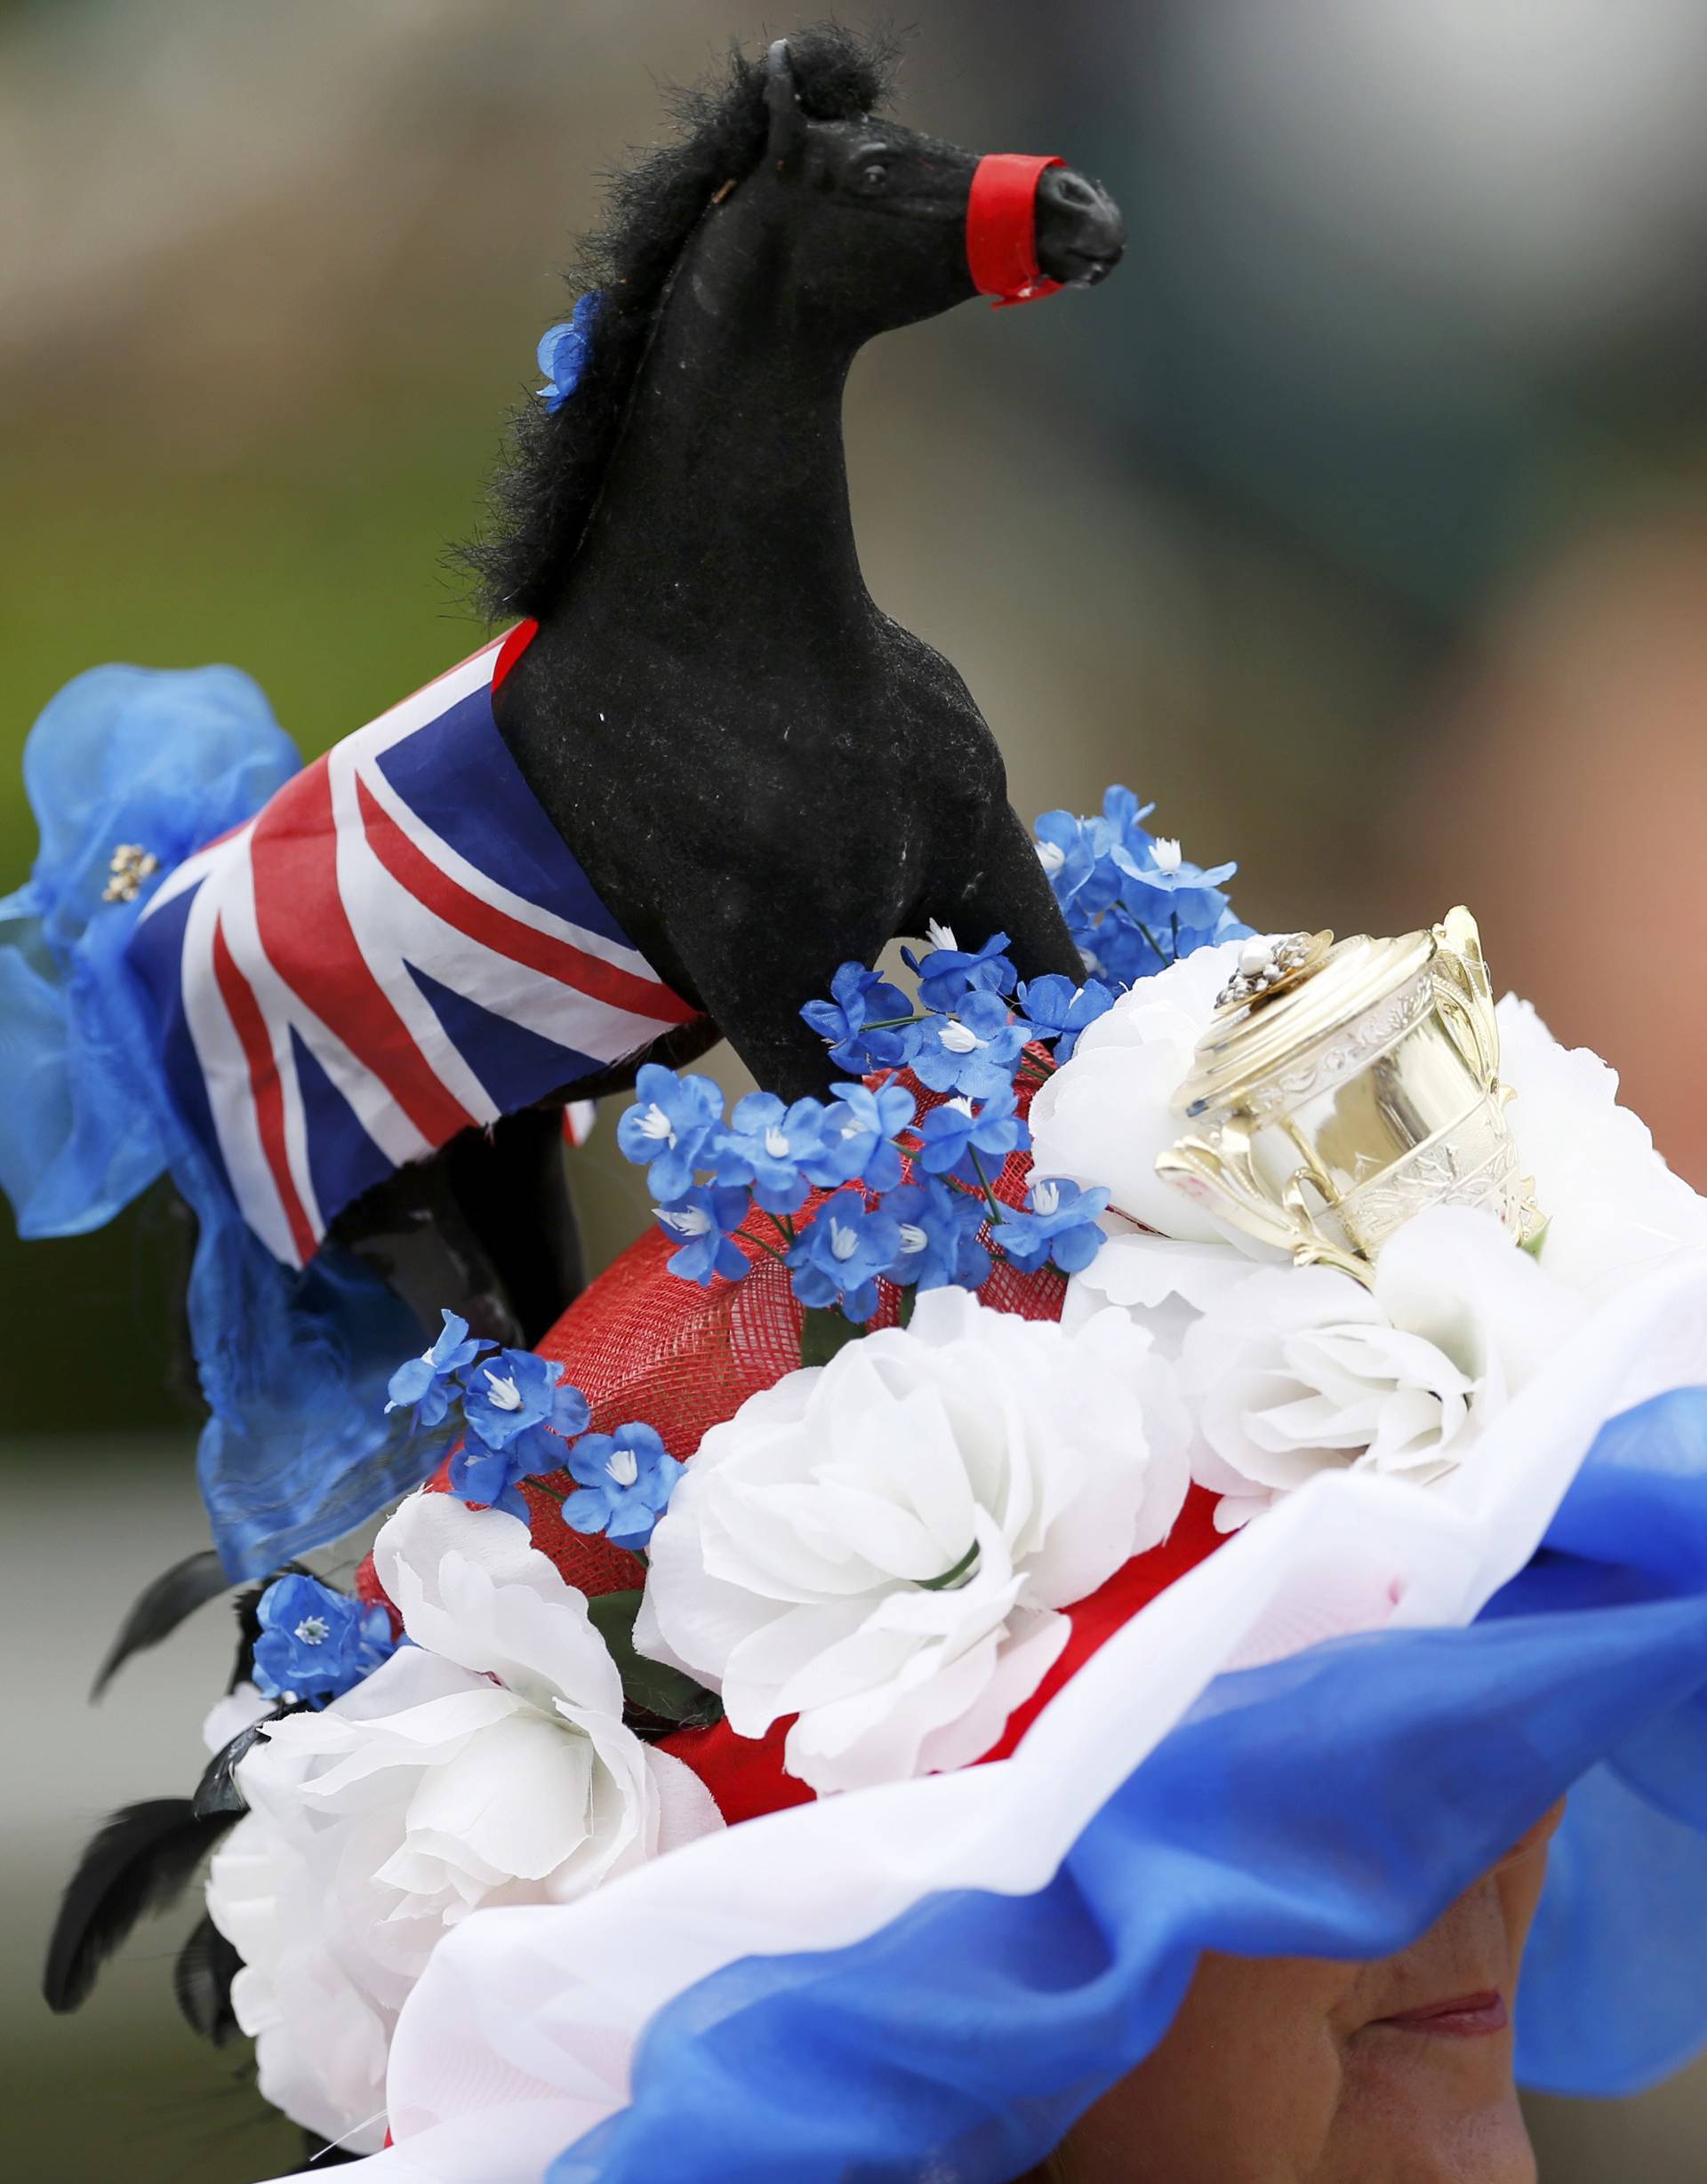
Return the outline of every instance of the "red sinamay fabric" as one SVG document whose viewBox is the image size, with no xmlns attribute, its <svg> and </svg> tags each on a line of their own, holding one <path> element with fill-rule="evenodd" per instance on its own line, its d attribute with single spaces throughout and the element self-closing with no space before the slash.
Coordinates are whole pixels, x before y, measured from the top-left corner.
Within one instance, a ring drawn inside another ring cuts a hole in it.
<svg viewBox="0 0 1707 2184">
<path fill-rule="evenodd" d="M 991 154 L 982 158 L 974 170 L 967 204 L 966 250 L 969 268 L 977 291 L 995 297 L 997 308 L 1029 301 L 1056 292 L 1061 284 L 1042 277 L 1036 256 L 1035 202 L 1039 180 L 1045 170 L 1065 164 L 1058 156 Z"/>
</svg>

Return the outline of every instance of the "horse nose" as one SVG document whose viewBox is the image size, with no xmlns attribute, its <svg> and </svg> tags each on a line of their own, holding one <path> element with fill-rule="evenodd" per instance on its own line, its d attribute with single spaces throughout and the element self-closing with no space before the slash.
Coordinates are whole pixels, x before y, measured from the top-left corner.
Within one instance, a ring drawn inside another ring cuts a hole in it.
<svg viewBox="0 0 1707 2184">
<path fill-rule="evenodd" d="M 1064 165 L 1046 168 L 1038 179 L 1035 202 L 1035 247 L 1038 268 L 1048 278 L 1066 285 L 1090 286 L 1101 281 L 1118 262 L 1125 247 L 1125 225 L 1118 208 L 1101 184 Z"/>
</svg>

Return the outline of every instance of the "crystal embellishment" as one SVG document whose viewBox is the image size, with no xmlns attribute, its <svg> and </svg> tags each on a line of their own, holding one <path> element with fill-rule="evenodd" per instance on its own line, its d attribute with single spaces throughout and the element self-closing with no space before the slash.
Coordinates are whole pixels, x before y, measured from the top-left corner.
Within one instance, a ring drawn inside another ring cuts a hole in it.
<svg viewBox="0 0 1707 2184">
<path fill-rule="evenodd" d="M 130 902 L 135 900 L 145 881 L 159 868 L 158 858 L 142 844 L 128 843 L 116 845 L 109 862 L 109 875 L 101 900 L 110 902 Z"/>
</svg>

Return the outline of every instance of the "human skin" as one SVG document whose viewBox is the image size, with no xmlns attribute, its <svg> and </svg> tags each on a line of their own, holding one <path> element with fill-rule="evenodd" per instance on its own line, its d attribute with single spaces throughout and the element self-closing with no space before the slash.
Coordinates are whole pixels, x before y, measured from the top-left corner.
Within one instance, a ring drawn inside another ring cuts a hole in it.
<svg viewBox="0 0 1707 2184">
<path fill-rule="evenodd" d="M 1036 2183 L 1063 2184 L 1535 2184 L 1536 2170 L 1514 2088 L 1510 2009 L 1559 1808 L 1555 1808 L 1414 1943 L 1395 1956 L 1370 1964 L 1206 1956 L 1166 2036 L 1152 2054 L 1081 2118 Z M 1427 2019 L 1416 2013 L 1480 1997 L 1485 2006 Z"/>
</svg>

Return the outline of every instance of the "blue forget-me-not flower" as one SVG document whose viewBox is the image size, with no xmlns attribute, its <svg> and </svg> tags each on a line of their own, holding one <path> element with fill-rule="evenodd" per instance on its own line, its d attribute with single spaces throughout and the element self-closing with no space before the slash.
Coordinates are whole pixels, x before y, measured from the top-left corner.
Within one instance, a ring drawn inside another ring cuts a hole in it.
<svg viewBox="0 0 1707 2184">
<path fill-rule="evenodd" d="M 501 1509 L 527 1524 L 532 1515 L 519 1488 L 523 1480 L 542 1476 L 561 1468 L 566 1453 L 565 1445 L 537 1424 L 502 1447 L 494 1448 L 470 1434 L 452 1456 L 448 1475 L 449 1491 L 457 1498 L 472 1506 Z"/>
<path fill-rule="evenodd" d="M 797 1212 L 810 1192 L 813 1172 L 822 1151 L 826 1109 L 820 1101 L 805 1098 L 787 1106 L 774 1094 L 759 1092 L 746 1095 L 733 1108 L 728 1128 L 719 1134 L 711 1152 L 719 1182 L 751 1185 L 758 1205 L 779 1217 Z"/>
<path fill-rule="evenodd" d="M 732 1239 L 748 1214 L 749 1203 L 747 1188 L 736 1186 L 700 1186 L 668 1204 L 654 1206 L 653 1212 L 662 1230 L 680 1245 L 667 1262 L 669 1272 L 708 1288 L 717 1277 L 742 1280 L 750 1269 L 747 1257 Z"/>
<path fill-rule="evenodd" d="M 979 1289 L 991 1272 L 991 1257 L 978 1237 L 988 1211 L 982 1201 L 933 1177 L 921 1182 L 904 1185 L 884 1197 L 884 1210 L 898 1225 L 898 1251 L 885 1272 L 891 1281 L 922 1291 L 951 1285 Z"/>
<path fill-rule="evenodd" d="M 1101 980 L 1091 979 L 1078 986 L 1064 975 L 1051 972 L 1022 985 L 1017 996 L 1036 1036 L 1053 1042 L 1053 1052 L 1058 1065 L 1070 1060 L 1084 1028 L 1113 1006 L 1115 996 Z"/>
<path fill-rule="evenodd" d="M 980 1182 L 977 1156 L 982 1156 L 985 1175 L 992 1177 L 1010 1153 L 1030 1142 L 1028 1129 L 1017 1115 L 1015 1098 L 1011 1091 L 990 1098 L 975 1110 L 970 1099 L 958 1096 L 926 1115 L 920 1126 L 921 1148 L 918 1164 L 933 1174 L 951 1174 L 975 1184 Z"/>
<path fill-rule="evenodd" d="M 309 1575 L 293 1572 L 273 1581 L 261 1595 L 256 1610 L 260 1629 L 253 1648 L 252 1680 L 263 1695 L 278 1700 L 305 1700 L 318 1706 L 352 1688 L 390 1656 L 396 1645 L 389 1618 L 383 1605 L 366 1606 Z"/>
<path fill-rule="evenodd" d="M 990 990 L 974 988 L 957 999 L 949 1012 L 926 1018 L 913 1071 L 930 1090 L 986 1099 L 1009 1089 L 1031 1027 L 1022 1019 L 1012 1017 L 1006 1001 Z"/>
<path fill-rule="evenodd" d="M 993 1230 L 993 1239 L 1006 1258 L 1022 1272 L 1031 1272 L 1051 1260 L 1064 1274 L 1078 1273 L 1090 1264 L 1105 1240 L 1097 1220 L 1110 1201 L 1107 1188 L 1079 1189 L 1065 1179 L 1033 1179 L 1029 1190 L 1029 1210 L 1006 1207 Z"/>
<path fill-rule="evenodd" d="M 952 930 L 931 921 L 928 936 L 933 947 L 922 959 L 916 959 L 908 949 L 902 955 L 919 977 L 919 1000 L 926 1010 L 937 1012 L 953 1008 L 963 995 L 975 988 L 1003 995 L 1013 991 L 1018 973 L 1005 954 L 1009 937 L 1001 932 L 990 936 L 979 949 L 961 950 Z"/>
<path fill-rule="evenodd" d="M 828 1198 L 788 1254 L 795 1296 L 807 1308 L 829 1308 L 839 1304 L 846 1318 L 861 1324 L 871 1318 L 878 1305 L 878 1279 L 894 1260 L 900 1244 L 899 1224 L 885 1206 L 869 1207 L 858 1188 L 846 1188 Z"/>
<path fill-rule="evenodd" d="M 901 1084 L 884 1084 L 875 1091 L 860 1083 L 842 1082 L 832 1087 L 839 1097 L 824 1118 L 821 1156 L 815 1180 L 829 1184 L 860 1181 L 877 1193 L 892 1189 L 902 1180 L 902 1155 L 893 1140 L 913 1124 L 917 1103 Z"/>
<path fill-rule="evenodd" d="M 839 966 L 831 982 L 831 999 L 807 1002 L 799 1012 L 809 1026 L 829 1043 L 829 1060 L 844 1069 L 862 1072 L 902 1067 L 912 1056 L 919 1031 L 908 997 L 878 972 L 852 960 Z"/>
<path fill-rule="evenodd" d="M 541 336 L 537 351 L 538 365 L 547 382 L 536 391 L 549 411 L 556 412 L 572 396 L 585 368 L 594 321 L 600 303 L 599 291 L 590 291 L 579 297 L 569 320 L 553 325 Z"/>
<path fill-rule="evenodd" d="M 647 1063 L 637 1073 L 635 1102 L 618 1118 L 618 1148 L 630 1162 L 647 1166 L 649 1184 L 655 1201 L 668 1204 L 684 1196 L 693 1184 L 696 1167 L 710 1164 L 708 1145 L 723 1123 L 723 1094 L 714 1080 L 699 1074 L 680 1075 L 660 1064 Z"/>
<path fill-rule="evenodd" d="M 479 1340 L 469 1339 L 467 1321 L 446 1308 L 443 1310 L 443 1330 L 432 1346 L 419 1357 L 408 1359 L 393 1373 L 389 1383 L 387 1411 L 413 1406 L 416 1428 L 435 1428 L 445 1419 L 453 1397 L 461 1393 L 456 1378 L 485 1347 Z"/>
<path fill-rule="evenodd" d="M 557 1433 L 570 1435 L 584 1430 L 589 1415 L 587 1400 L 580 1389 L 562 1384 L 565 1366 L 530 1351 L 505 1348 L 477 1364 L 465 1375 L 464 1416 L 469 1430 L 489 1447 L 501 1450 L 533 1428 L 547 1424 Z"/>
<path fill-rule="evenodd" d="M 581 1534 L 604 1532 L 614 1544 L 632 1550 L 645 1547 L 681 1474 L 681 1466 L 669 1455 L 656 1430 L 637 1421 L 621 1427 L 613 1434 L 589 1433 L 568 1453 L 567 1467 L 579 1489 L 565 1499 L 561 1510 L 565 1522 Z"/>
</svg>

